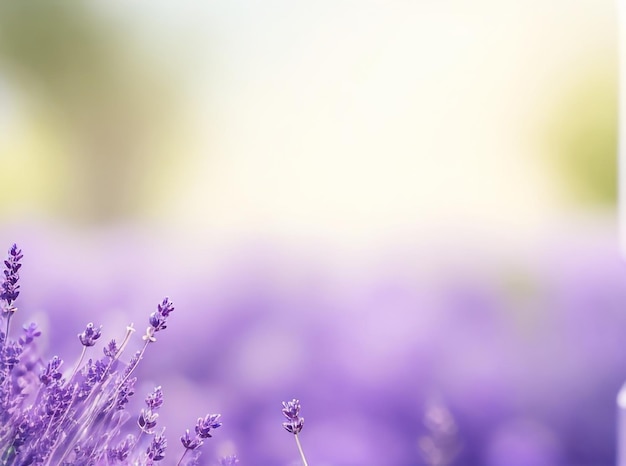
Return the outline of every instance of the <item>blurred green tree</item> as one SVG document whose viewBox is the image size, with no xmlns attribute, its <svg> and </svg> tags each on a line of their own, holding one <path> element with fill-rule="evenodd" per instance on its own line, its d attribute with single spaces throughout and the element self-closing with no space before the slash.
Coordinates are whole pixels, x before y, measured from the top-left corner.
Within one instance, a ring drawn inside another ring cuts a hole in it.
<svg viewBox="0 0 626 466">
<path fill-rule="evenodd" d="M 615 63 L 590 65 L 558 98 L 554 112 L 550 114 L 544 135 L 544 139 L 552 156 L 553 165 L 563 183 L 565 193 L 568 199 L 582 206 L 610 206 L 616 204 L 617 194 L 617 107 L 618 103 L 616 67 L 607 66 Z"/>
<path fill-rule="evenodd" d="M 63 159 L 55 161 L 62 167 L 58 210 L 66 217 L 81 222 L 108 222 L 135 215 L 143 208 L 150 194 L 149 187 L 156 193 L 155 186 L 164 186 L 155 175 L 167 160 L 160 146 L 177 121 L 174 96 L 175 87 L 164 69 L 148 59 L 118 18 L 96 9 L 97 5 L 86 2 L 50 2 L 46 0 L 25 0 L 17 2 L 0 2 L 0 70 L 36 103 L 37 111 L 43 112 L 63 141 Z"/>
</svg>

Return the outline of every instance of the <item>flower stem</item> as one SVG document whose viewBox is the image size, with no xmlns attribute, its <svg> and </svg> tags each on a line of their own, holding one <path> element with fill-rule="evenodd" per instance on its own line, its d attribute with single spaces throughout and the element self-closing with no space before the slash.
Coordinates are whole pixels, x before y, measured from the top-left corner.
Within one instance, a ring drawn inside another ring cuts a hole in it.
<svg viewBox="0 0 626 466">
<path fill-rule="evenodd" d="M 180 466 L 184 458 L 189 450 L 187 449 L 185 449 L 181 457 L 177 463 L 176 466 Z"/>
<path fill-rule="evenodd" d="M 13 314 L 12 312 L 9 312 L 6 319 L 6 330 L 5 337 L 2 343 L 2 348 L 4 348 L 9 337 L 9 331 L 10 321 Z"/>
<path fill-rule="evenodd" d="M 138 365 L 142 358 L 145 353 L 147 347 L 150 342 L 150 340 L 146 340 L 146 341 L 142 349 L 133 366 L 128 368 L 126 376 L 123 379 L 116 387 L 116 391 L 119 391 L 131 375 L 132 373 Z"/>
<path fill-rule="evenodd" d="M 78 371 L 81 365 L 85 355 L 87 347 L 83 345 L 81 354 L 78 361 L 73 370 L 72 374 L 68 380 L 68 384 L 71 383 L 71 382 Z"/>
<path fill-rule="evenodd" d="M 308 466 L 307 460 L 306 459 L 300 442 L 297 434 L 293 435 L 295 436 L 296 443 L 304 466 Z"/>
</svg>

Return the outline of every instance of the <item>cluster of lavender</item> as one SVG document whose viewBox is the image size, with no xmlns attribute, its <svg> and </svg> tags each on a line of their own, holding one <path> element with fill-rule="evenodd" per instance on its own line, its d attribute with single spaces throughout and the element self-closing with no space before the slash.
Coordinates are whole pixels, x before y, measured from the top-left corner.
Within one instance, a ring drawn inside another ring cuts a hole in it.
<svg viewBox="0 0 626 466">
<path fill-rule="evenodd" d="M 175 310 L 167 297 L 150 316 L 142 347 L 126 365 L 120 359 L 135 329 L 130 325 L 121 344 L 112 339 L 104 348 L 103 356 L 90 358 L 83 364 L 88 351 L 101 336 L 101 328 L 90 323 L 78 337 L 83 349 L 78 362 L 68 377 L 62 371 L 63 360 L 55 356 L 46 363 L 36 351 L 35 341 L 41 334 L 34 323 L 24 327 L 18 339 L 10 338 L 10 320 L 17 310 L 15 302 L 19 295 L 19 273 L 22 256 L 21 250 L 14 244 L 6 261 L 0 299 L 0 304 L 5 325 L 0 333 L 0 465 L 5 466 L 70 466 L 152 465 L 165 459 L 167 444 L 163 428 L 158 428 L 158 411 L 164 402 L 161 387 L 157 387 L 144 398 L 146 406 L 136 418 L 136 425 L 125 422 L 133 417 L 126 409 L 137 379 L 133 375 L 148 346 L 156 341 L 156 334 L 165 329 L 169 315 Z M 178 454 L 177 466 L 200 465 L 199 447 L 221 424 L 219 414 L 209 414 L 197 421 L 193 436 L 188 429 L 181 438 L 182 452 Z M 238 463 L 237 457 L 229 456 L 220 461 L 222 465 L 232 465 Z"/>
</svg>

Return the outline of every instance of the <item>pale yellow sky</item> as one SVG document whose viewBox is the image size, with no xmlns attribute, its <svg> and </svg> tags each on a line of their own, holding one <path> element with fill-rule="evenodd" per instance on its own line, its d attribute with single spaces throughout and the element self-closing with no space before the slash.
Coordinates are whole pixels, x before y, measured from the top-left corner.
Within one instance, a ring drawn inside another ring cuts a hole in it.
<svg viewBox="0 0 626 466">
<path fill-rule="evenodd" d="M 461 227 L 500 229 L 506 232 L 536 230 L 564 214 L 554 177 L 547 168 L 538 135 L 563 91 L 592 66 L 614 66 L 616 50 L 616 14 L 613 0 L 438 0 L 368 1 L 214 0 L 207 2 L 104 2 L 100 8 L 127 17 L 138 37 L 145 36 L 145 52 L 179 74 L 188 100 L 188 137 L 184 145 L 172 148 L 179 170 L 163 165 L 161 175 L 170 195 L 164 200 L 155 183 L 151 209 L 154 218 L 187 230 L 209 231 L 216 235 L 249 234 L 288 236 L 311 235 L 351 241 L 419 232 L 441 235 Z M 47 202 L 58 190 L 60 168 L 40 154 L 63 150 L 38 121 L 34 131 L 28 121 L 28 102 L 16 102 L 0 75 L 0 156 L 17 158 L 2 161 L 6 171 L 29 172 L 29 187 L 14 181 L 20 194 L 16 209 L 46 210 Z"/>
<path fill-rule="evenodd" d="M 187 224 L 226 230 L 357 236 L 472 222 L 514 229 L 533 228 L 551 219 L 560 208 L 553 181 L 545 170 L 533 132 L 537 132 L 554 95 L 568 84 L 568 79 L 597 59 L 614 54 L 615 21 L 611 2 L 573 1 L 540 2 L 498 1 L 467 2 L 463 1 L 345 2 L 212 2 L 216 10 L 210 20 L 212 63 L 202 102 L 197 105 L 203 117 L 198 130 L 200 147 L 175 207 Z"/>
</svg>

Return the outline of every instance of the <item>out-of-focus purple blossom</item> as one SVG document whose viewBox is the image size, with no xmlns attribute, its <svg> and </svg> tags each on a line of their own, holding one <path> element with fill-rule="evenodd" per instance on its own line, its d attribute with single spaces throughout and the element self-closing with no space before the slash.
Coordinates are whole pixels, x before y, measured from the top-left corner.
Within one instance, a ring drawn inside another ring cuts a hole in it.
<svg viewBox="0 0 626 466">
<path fill-rule="evenodd" d="M 220 466 L 232 466 L 239 463 L 239 461 L 236 455 L 227 455 L 229 456 L 222 457 L 220 460 Z"/>
<path fill-rule="evenodd" d="M 83 346 L 88 347 L 94 346 L 96 341 L 100 338 L 102 326 L 95 328 L 93 323 L 88 323 L 85 330 L 82 333 L 78 334 L 78 338 Z"/>
<path fill-rule="evenodd" d="M 446 466 L 452 464 L 459 452 L 461 447 L 458 437 L 458 430 L 455 421 L 447 407 L 441 401 L 432 399 L 428 402 L 425 409 L 424 420 L 424 425 L 429 433 L 420 437 L 418 443 L 420 451 L 425 462 L 429 466 Z"/>
<path fill-rule="evenodd" d="M 19 337 L 19 343 L 23 345 L 27 345 L 31 343 L 37 337 L 41 336 L 41 331 L 37 327 L 36 323 L 31 323 L 27 326 L 23 325 L 24 334 Z"/>
</svg>

